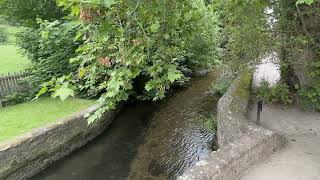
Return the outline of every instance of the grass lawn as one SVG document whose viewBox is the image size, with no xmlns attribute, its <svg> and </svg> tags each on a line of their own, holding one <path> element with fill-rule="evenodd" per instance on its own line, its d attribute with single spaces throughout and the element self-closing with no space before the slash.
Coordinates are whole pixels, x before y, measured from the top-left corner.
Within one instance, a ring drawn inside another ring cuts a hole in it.
<svg viewBox="0 0 320 180">
<path fill-rule="evenodd" d="M 16 45 L 16 34 L 22 31 L 26 28 L 17 26 L 11 26 L 3 20 L 1 22 L 0 20 L 0 29 L 3 29 L 8 35 L 8 41 L 4 43 L 0 44 L 0 74 L 16 72 L 18 72 L 25 69 L 29 62 L 27 58 L 23 56 L 19 53 L 19 49 Z M 0 15 L 0 19 L 1 21 L 1 16 Z"/>
<path fill-rule="evenodd" d="M 19 32 L 23 31 L 26 28 L 19 26 L 11 26 L 7 24 L 0 24 L 0 29 L 4 29 L 7 34 L 8 34 L 8 38 L 7 42 L 4 43 L 9 44 L 15 44 L 16 42 L 16 34 Z"/>
<path fill-rule="evenodd" d="M 18 72 L 25 69 L 28 65 L 29 64 L 29 60 L 25 57 L 18 53 L 18 47 L 14 45 L 0 45 L 0 74 L 16 72 Z"/>
<path fill-rule="evenodd" d="M 0 109 L 0 142 L 6 140 L 11 139 L 17 136 L 30 131 L 35 128 L 40 127 L 50 122 L 56 121 L 61 118 L 67 117 L 74 113 L 78 111 L 86 108 L 94 104 L 96 102 L 92 100 L 74 99 L 69 99 L 63 102 L 58 99 L 54 100 L 50 98 L 42 98 L 35 101 L 8 107 Z"/>
</svg>

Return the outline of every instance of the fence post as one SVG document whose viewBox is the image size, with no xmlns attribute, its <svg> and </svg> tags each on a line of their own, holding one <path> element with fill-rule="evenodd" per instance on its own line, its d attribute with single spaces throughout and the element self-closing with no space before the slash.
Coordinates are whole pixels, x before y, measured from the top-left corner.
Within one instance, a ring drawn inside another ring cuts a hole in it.
<svg viewBox="0 0 320 180">
<path fill-rule="evenodd" d="M 257 112 L 257 124 L 260 125 L 261 125 L 261 113 L 263 109 L 263 101 L 261 100 L 258 101 Z"/>
</svg>

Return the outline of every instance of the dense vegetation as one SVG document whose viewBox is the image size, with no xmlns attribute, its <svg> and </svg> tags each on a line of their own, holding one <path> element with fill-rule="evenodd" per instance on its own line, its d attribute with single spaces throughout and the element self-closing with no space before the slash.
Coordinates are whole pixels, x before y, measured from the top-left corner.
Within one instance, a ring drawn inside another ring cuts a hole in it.
<svg viewBox="0 0 320 180">
<path fill-rule="evenodd" d="M 301 2 L 305 2 L 310 5 L 296 5 L 293 1 L 285 0 L 279 4 L 279 11 L 282 15 L 279 19 L 279 28 L 281 31 L 281 38 L 282 45 L 280 49 L 282 58 L 282 74 L 285 82 L 291 87 L 290 90 L 298 95 L 303 106 L 309 110 L 320 110 L 320 77 L 319 79 L 320 71 L 320 30 L 319 32 L 320 24 L 320 12 L 319 14 L 320 5 L 319 1 L 298 1 Z"/>
<path fill-rule="evenodd" d="M 46 0 L 42 1 L 34 0 L 0 0 L 0 11 L 2 15 L 6 16 L 8 21 L 14 24 L 20 24 L 25 26 L 32 27 L 37 26 L 37 18 L 44 20 L 48 20 L 53 21 L 58 19 L 62 19 L 65 14 L 60 7 L 57 6 L 55 0 Z"/>
<path fill-rule="evenodd" d="M 59 97 L 63 100 L 70 96 L 100 97 L 99 100 L 101 107 L 89 121 L 96 119 L 103 112 L 111 108 L 115 108 L 119 102 L 127 100 L 131 96 L 142 100 L 151 99 L 156 100 L 164 98 L 167 91 L 174 84 L 181 84 L 186 83 L 193 71 L 209 68 L 218 63 L 219 51 L 219 25 L 218 16 L 211 6 L 206 6 L 202 0 L 178 1 L 139 1 L 135 2 L 113 1 L 62 1 L 58 4 L 71 12 L 68 21 L 40 22 L 40 28 L 30 30 L 20 35 L 20 45 L 35 64 L 32 73 L 34 84 L 45 82 L 39 92 L 38 96 L 50 91 L 53 97 Z"/>
<path fill-rule="evenodd" d="M 0 32 L 0 43 L 4 43 L 7 42 L 8 36 L 7 32 L 3 29 L 1 27 Z"/>
<path fill-rule="evenodd" d="M 277 52 L 280 56 L 282 78 L 280 83 L 276 86 L 272 88 L 265 84 L 260 90 L 261 93 L 258 98 L 264 97 L 265 102 L 273 102 L 290 103 L 296 97 L 307 110 L 320 110 L 319 72 L 320 54 L 319 42 L 320 38 L 319 25 L 319 12 L 320 6 L 319 1 L 288 0 L 270 1 L 265 0 L 249 1 L 244 0 L 236 1 L 224 1 L 214 1 L 215 8 L 223 13 L 221 17 L 223 27 L 222 31 L 224 36 L 223 52 L 224 67 L 222 67 L 222 75 L 220 78 L 220 83 L 215 84 L 213 88 L 218 94 L 224 92 L 233 78 L 247 68 L 252 68 L 264 56 L 272 52 Z"/>
<path fill-rule="evenodd" d="M 292 103 L 292 94 L 290 93 L 288 85 L 281 83 L 271 86 L 270 85 L 267 81 L 262 81 L 261 86 L 257 89 L 256 96 L 257 100 L 261 100 L 267 103 L 271 102 L 272 103 L 277 103 L 288 104 Z"/>
<path fill-rule="evenodd" d="M 310 109 L 320 109 L 319 56 L 319 28 L 315 25 L 319 24 L 319 2 L 311 0 L 236 0 L 175 0 L 151 1 L 141 0 L 132 1 L 116 0 L 63 0 L 38 2 L 33 0 L 12 2 L 7 0 L 0 0 L 1 6 L 11 10 L 2 13 L 32 28 L 19 35 L 19 45 L 33 62 L 33 66 L 30 70 L 30 77 L 39 96 L 49 93 L 54 97 L 59 97 L 63 100 L 70 96 L 76 96 L 98 98 L 101 108 L 88 121 L 93 121 L 105 111 L 132 97 L 145 100 L 158 100 L 164 98 L 167 92 L 172 86 L 187 83 L 192 72 L 203 69 L 209 69 L 218 64 L 221 72 L 220 81 L 212 88 L 220 94 L 224 92 L 234 77 L 248 68 L 252 68 L 263 56 L 275 51 L 281 56 L 282 82 L 271 91 L 273 95 L 265 96 L 275 102 L 289 103 L 294 96 L 298 95 L 305 106 Z M 305 57 L 302 61 L 306 70 L 298 76 L 297 66 L 299 57 Z M 307 83 L 303 83 L 300 76 L 310 79 Z M 43 12 L 55 12 L 44 17 Z M 22 8 L 20 3 L 26 3 Z M 31 16 L 22 16 L 29 13 Z M 30 11 L 31 6 L 35 7 Z"/>
<path fill-rule="evenodd" d="M 40 24 L 38 28 L 33 29 L 29 29 L 23 32 L 18 35 L 18 42 L 20 47 L 27 56 L 30 61 L 32 62 L 32 66 L 29 70 L 30 78 L 32 85 L 35 89 L 39 88 L 39 84 L 41 84 L 47 81 L 50 81 L 52 77 L 59 77 L 68 74 L 76 69 L 75 65 L 69 63 L 69 59 L 70 59 L 76 56 L 76 51 L 83 42 L 80 40 L 74 40 L 77 33 L 77 29 L 78 25 L 73 23 L 65 23 L 57 21 L 50 22 L 38 20 L 39 25 Z"/>
</svg>

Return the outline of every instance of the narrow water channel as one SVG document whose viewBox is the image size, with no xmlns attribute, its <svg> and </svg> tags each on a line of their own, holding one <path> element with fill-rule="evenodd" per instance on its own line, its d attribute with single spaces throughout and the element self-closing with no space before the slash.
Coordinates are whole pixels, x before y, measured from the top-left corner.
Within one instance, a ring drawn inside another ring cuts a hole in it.
<svg viewBox="0 0 320 180">
<path fill-rule="evenodd" d="M 55 163 L 47 169 L 30 179 L 33 180 L 118 180 L 127 179 L 132 180 L 157 179 L 174 179 L 199 160 L 207 157 L 212 148 L 214 134 L 202 125 L 202 118 L 206 117 L 215 112 L 218 98 L 208 93 L 208 88 L 215 79 L 215 73 L 209 73 L 207 76 L 194 79 L 189 87 L 179 91 L 172 96 L 161 102 L 157 103 L 131 103 L 125 109 L 102 135 L 94 141 L 62 160 Z"/>
</svg>

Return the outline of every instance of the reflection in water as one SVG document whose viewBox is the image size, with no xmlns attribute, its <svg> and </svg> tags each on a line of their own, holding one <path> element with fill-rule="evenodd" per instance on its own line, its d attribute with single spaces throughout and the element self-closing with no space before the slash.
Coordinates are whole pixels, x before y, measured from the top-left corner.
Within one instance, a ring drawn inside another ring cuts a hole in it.
<svg viewBox="0 0 320 180">
<path fill-rule="evenodd" d="M 128 105 L 105 133 L 100 137 L 66 158 L 54 164 L 46 170 L 32 178 L 35 180 L 83 180 L 87 179 L 98 180 L 104 179 L 108 180 L 131 179 L 135 180 L 152 179 L 173 179 L 182 174 L 184 170 L 208 155 L 211 150 L 211 143 L 214 135 L 199 125 L 199 116 L 214 112 L 216 108 L 217 98 L 210 95 L 207 91 L 210 84 L 214 81 L 215 77 L 214 73 L 211 73 L 205 77 L 197 78 L 192 82 L 190 87 L 176 93 L 175 95 L 160 103 L 136 103 Z"/>
</svg>

